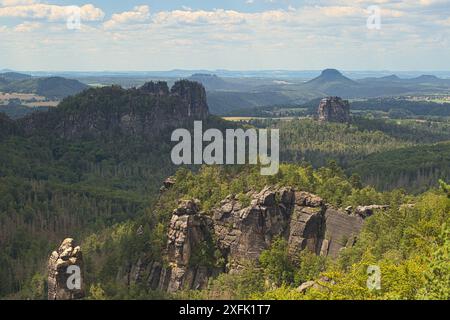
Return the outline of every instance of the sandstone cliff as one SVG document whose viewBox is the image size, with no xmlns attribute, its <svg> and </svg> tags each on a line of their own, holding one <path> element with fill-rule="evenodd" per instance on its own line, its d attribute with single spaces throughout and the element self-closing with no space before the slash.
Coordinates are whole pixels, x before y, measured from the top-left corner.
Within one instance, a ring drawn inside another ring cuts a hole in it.
<svg viewBox="0 0 450 320">
<path fill-rule="evenodd" d="M 336 122 L 346 123 L 350 121 L 350 106 L 348 101 L 344 100 L 339 97 L 328 97 L 323 99 L 322 99 L 319 105 L 318 109 L 318 113 L 319 121 Z"/>
<path fill-rule="evenodd" d="M 178 208 L 173 212 L 168 231 L 168 239 L 164 263 L 151 261 L 145 263 L 143 258 L 128 270 L 129 284 L 138 282 L 147 284 L 150 288 L 173 292 L 183 289 L 201 289 L 206 287 L 209 278 L 223 272 L 239 272 L 246 260 L 257 261 L 262 251 L 268 249 L 275 238 L 281 237 L 287 240 L 290 254 L 294 257 L 304 250 L 308 250 L 318 255 L 337 257 L 341 249 L 353 245 L 364 221 L 364 215 L 350 213 L 333 208 L 327 204 L 318 196 L 305 192 L 297 191 L 291 188 L 276 188 L 266 187 L 260 193 L 248 192 L 252 203 L 244 205 L 233 195 L 228 196 L 211 212 L 200 212 L 198 199 L 180 201 Z M 223 263 L 218 264 L 216 259 L 218 252 Z M 200 254 L 202 259 L 198 259 Z"/>
<path fill-rule="evenodd" d="M 53 134 L 67 139 L 106 136 L 142 136 L 146 138 L 157 135 L 166 130 L 179 127 L 194 120 L 205 120 L 209 114 L 205 89 L 201 84 L 184 80 L 175 83 L 170 90 L 165 82 L 147 83 L 140 88 L 124 89 L 117 86 L 89 89 L 73 97 L 69 97 L 62 101 L 58 107 L 47 112 L 33 114 L 18 121 L 25 135 L 33 135 L 35 132 Z"/>
</svg>

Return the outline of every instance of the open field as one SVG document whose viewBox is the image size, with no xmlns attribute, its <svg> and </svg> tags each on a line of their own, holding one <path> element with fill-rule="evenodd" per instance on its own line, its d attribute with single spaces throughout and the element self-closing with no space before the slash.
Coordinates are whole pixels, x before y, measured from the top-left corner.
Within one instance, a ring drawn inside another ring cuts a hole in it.
<svg viewBox="0 0 450 320">
<path fill-rule="evenodd" d="M 6 93 L 0 92 L 0 105 L 7 105 L 13 103 L 17 105 L 21 105 L 29 107 L 55 107 L 59 104 L 60 100 L 51 100 L 45 97 L 36 94 L 28 93 Z"/>
<path fill-rule="evenodd" d="M 25 101 L 34 100 L 41 101 L 45 101 L 46 99 L 45 97 L 30 93 L 6 93 L 0 92 L 0 101 L 10 100 L 17 99 Z"/>
</svg>

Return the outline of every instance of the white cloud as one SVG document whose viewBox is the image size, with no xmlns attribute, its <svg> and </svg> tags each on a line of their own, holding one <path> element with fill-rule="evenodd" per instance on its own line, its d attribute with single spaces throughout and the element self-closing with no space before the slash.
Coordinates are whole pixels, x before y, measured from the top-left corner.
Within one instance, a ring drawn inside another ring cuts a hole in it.
<svg viewBox="0 0 450 320">
<path fill-rule="evenodd" d="M 0 1 L 0 3 L 1 5 L 6 7 L 7 6 L 26 5 L 29 5 L 34 3 L 37 1 L 33 0 L 2 0 L 4 1 Z"/>
<path fill-rule="evenodd" d="M 245 22 L 246 19 L 252 15 L 232 10 L 217 9 L 212 11 L 199 10 L 195 11 L 187 10 L 183 10 L 163 11 L 156 14 L 153 20 L 155 24 L 168 25 L 182 24 L 191 25 L 220 24 L 239 24 Z"/>
<path fill-rule="evenodd" d="M 40 28 L 42 25 L 41 23 L 37 22 L 25 22 L 18 25 L 14 28 L 14 31 L 19 32 L 30 32 Z"/>
<path fill-rule="evenodd" d="M 107 29 L 111 29 L 120 27 L 124 25 L 136 23 L 141 23 L 149 20 L 150 16 L 150 8 L 146 4 L 141 6 L 137 6 L 131 11 L 127 11 L 120 13 L 112 15 L 111 19 L 104 23 L 104 27 Z"/>
<path fill-rule="evenodd" d="M 42 19 L 46 19 L 50 21 L 55 21 L 64 20 L 71 16 L 74 12 L 74 6 L 62 6 L 31 2 L 30 4 L 22 4 L 0 7 L 0 17 L 30 18 Z M 104 16 L 104 12 L 100 9 L 91 4 L 87 4 L 77 8 L 79 8 L 82 20 L 87 21 L 95 21 L 102 20 Z M 9 3 L 19 3 L 23 1 L 5 0 Z"/>
<path fill-rule="evenodd" d="M 87 57 L 93 68 L 107 68 L 108 61 L 127 61 L 127 68 L 141 64 L 153 68 L 147 63 L 154 63 L 154 68 L 181 67 L 188 62 L 202 66 L 204 62 L 219 67 L 236 66 L 247 68 L 246 63 L 257 68 L 257 62 L 269 66 L 301 66 L 312 68 L 324 62 L 353 65 L 353 60 L 378 66 L 383 61 L 403 63 L 402 55 L 420 56 L 420 50 L 432 50 L 440 47 L 438 53 L 449 52 L 449 42 L 441 40 L 450 38 L 450 19 L 447 10 L 442 10 L 442 1 L 438 0 L 321 0 L 319 5 L 304 5 L 288 8 L 285 2 L 276 2 L 286 8 L 255 12 L 219 9 L 205 10 L 188 8 L 151 12 L 149 7 L 145 5 L 135 7 L 127 11 L 114 13 L 107 21 L 102 21 L 104 14 L 100 9 L 88 4 L 82 16 L 87 20 L 97 22 L 82 24 L 81 29 L 74 32 L 68 32 L 65 23 L 58 22 L 68 16 L 64 6 L 40 5 L 32 1 L 3 0 L 2 4 L 8 1 L 8 6 L 0 7 L 0 16 L 11 16 L 22 18 L 21 24 L 7 29 L 0 27 L 6 48 L 15 51 L 13 43 L 36 43 L 37 49 L 30 49 L 29 55 L 41 56 L 49 61 L 61 59 L 60 64 L 65 64 L 61 57 L 69 56 L 75 61 L 88 62 L 81 57 Z M 374 32 L 367 31 L 366 20 L 370 13 L 366 8 L 374 4 L 381 6 L 382 28 Z M 26 22 L 38 18 L 46 32 L 39 30 L 39 26 Z M 150 51 L 158 58 L 151 62 L 145 58 Z M 11 59 L 8 55 L 0 53 L 0 58 Z M 68 48 L 76 50 L 65 53 Z"/>
</svg>

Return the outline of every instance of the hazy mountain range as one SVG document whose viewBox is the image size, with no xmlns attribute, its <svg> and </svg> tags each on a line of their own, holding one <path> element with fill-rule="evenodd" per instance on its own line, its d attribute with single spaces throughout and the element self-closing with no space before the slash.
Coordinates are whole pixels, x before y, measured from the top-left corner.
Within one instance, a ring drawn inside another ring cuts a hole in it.
<svg viewBox="0 0 450 320">
<path fill-rule="evenodd" d="M 79 92 L 85 89 L 90 85 L 107 85 L 116 84 L 126 87 L 138 86 L 143 82 L 150 80 L 160 80 L 163 75 L 169 84 L 173 84 L 178 78 L 186 78 L 203 84 L 207 91 L 208 104 L 212 113 L 224 115 L 232 111 L 263 106 L 284 105 L 299 105 L 311 100 L 326 96 L 340 96 L 344 98 L 364 98 L 389 97 L 407 95 L 415 95 L 450 94 L 450 79 L 445 79 L 434 75 L 424 74 L 413 77 L 402 77 L 396 74 L 358 78 L 352 78 L 335 69 L 325 69 L 318 76 L 310 77 L 316 72 L 308 71 L 283 73 L 271 70 L 272 77 L 267 77 L 268 73 L 261 71 L 256 72 L 259 76 L 249 77 L 241 75 L 235 72 L 221 71 L 214 73 L 203 72 L 188 74 L 178 70 L 162 73 L 153 72 L 129 73 L 67 73 L 68 79 L 48 73 L 49 76 L 33 76 L 26 74 L 11 72 L 0 73 L 0 92 L 35 93 L 46 97 L 59 99 Z M 292 78 L 285 78 L 290 74 Z"/>
<path fill-rule="evenodd" d="M 300 104 L 310 100 L 326 96 L 340 96 L 344 98 L 364 98 L 387 97 L 405 95 L 444 94 L 450 94 L 450 79 L 444 79 L 431 75 L 423 75 L 413 78 L 401 78 L 396 75 L 392 75 L 380 77 L 369 77 L 361 79 L 351 79 L 335 69 L 326 69 L 318 76 L 308 81 L 286 80 L 288 81 L 275 80 L 265 83 L 249 80 L 245 88 L 235 82 L 234 89 L 230 89 L 233 80 L 224 79 L 222 87 L 218 86 L 219 83 L 217 77 L 202 77 L 196 80 L 203 83 L 207 89 L 210 108 L 212 113 L 225 114 L 230 111 L 253 107 L 275 105 L 287 105 Z M 214 79 L 214 85 L 210 84 L 211 79 Z M 251 90 L 247 86 L 252 85 Z"/>
</svg>

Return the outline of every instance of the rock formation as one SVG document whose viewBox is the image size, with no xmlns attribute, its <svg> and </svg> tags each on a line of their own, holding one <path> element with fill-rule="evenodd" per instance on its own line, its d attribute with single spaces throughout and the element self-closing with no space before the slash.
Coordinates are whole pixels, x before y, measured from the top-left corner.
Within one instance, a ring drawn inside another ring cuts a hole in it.
<svg viewBox="0 0 450 320">
<path fill-rule="evenodd" d="M 322 99 L 319 105 L 318 109 L 318 113 L 319 121 L 328 122 L 337 122 L 346 123 L 350 121 L 350 106 L 348 100 L 344 100 L 339 97 L 329 97 Z"/>
<path fill-rule="evenodd" d="M 198 207 L 198 201 L 194 200 L 181 201 L 180 205 L 173 213 L 169 228 L 167 248 L 167 259 L 169 263 L 169 268 L 162 278 L 161 287 L 169 292 L 174 292 L 184 288 L 200 289 L 206 286 L 208 279 L 212 274 L 213 270 L 208 268 L 198 259 L 194 261 L 195 257 L 199 254 L 198 250 L 206 243 L 211 243 L 212 239 L 212 222 L 210 218 L 204 214 L 200 213 Z"/>
<path fill-rule="evenodd" d="M 242 204 L 235 195 L 230 195 L 220 203 L 218 207 L 207 213 L 200 212 L 198 200 L 182 200 L 172 214 L 168 232 L 168 239 L 164 263 L 151 261 L 146 263 L 141 259 L 128 270 L 133 280 L 148 284 L 150 288 L 173 292 L 182 289 L 200 289 L 206 287 L 208 279 L 222 272 L 239 272 L 246 260 L 257 261 L 262 251 L 268 249 L 275 238 L 280 237 L 286 239 L 290 254 L 294 257 L 304 250 L 308 250 L 318 255 L 337 257 L 341 249 L 353 245 L 363 223 L 363 216 L 338 210 L 325 203 L 320 197 L 306 192 L 297 191 L 289 187 L 279 188 L 266 187 L 260 192 L 248 192 L 251 201 L 249 205 Z M 224 263 L 219 265 L 213 262 L 218 251 Z"/>
<path fill-rule="evenodd" d="M 141 88 L 124 89 L 118 86 L 98 88 L 92 88 L 83 92 L 76 96 L 63 100 L 58 107 L 46 112 L 33 114 L 17 121 L 25 134 L 29 136 L 36 132 L 44 132 L 68 139 L 91 137 L 132 136 L 152 137 L 190 123 L 194 120 L 204 120 L 208 117 L 209 111 L 204 87 L 200 83 L 184 80 L 176 82 L 169 92 L 166 82 L 146 83 Z"/>
<path fill-rule="evenodd" d="M 372 215 L 373 215 L 376 210 L 385 210 L 389 209 L 389 206 L 387 205 L 370 205 L 366 206 L 360 206 L 356 207 L 355 213 L 359 215 L 364 218 L 366 218 Z"/>
<path fill-rule="evenodd" d="M 163 183 L 163 184 L 160 189 L 161 194 L 162 193 L 170 189 L 174 186 L 176 182 L 176 178 L 174 177 L 168 177 Z"/>
<path fill-rule="evenodd" d="M 146 82 L 141 88 L 140 86 L 140 91 L 144 93 L 158 95 L 156 96 L 161 96 L 168 95 L 169 93 L 169 88 L 166 82 L 161 81 L 155 82 Z"/>
<path fill-rule="evenodd" d="M 62 243 L 58 249 L 51 254 L 48 264 L 48 300 L 67 300 L 80 299 L 84 297 L 83 261 L 81 249 L 80 247 L 76 245 L 74 240 L 70 238 L 66 238 Z"/>
</svg>

